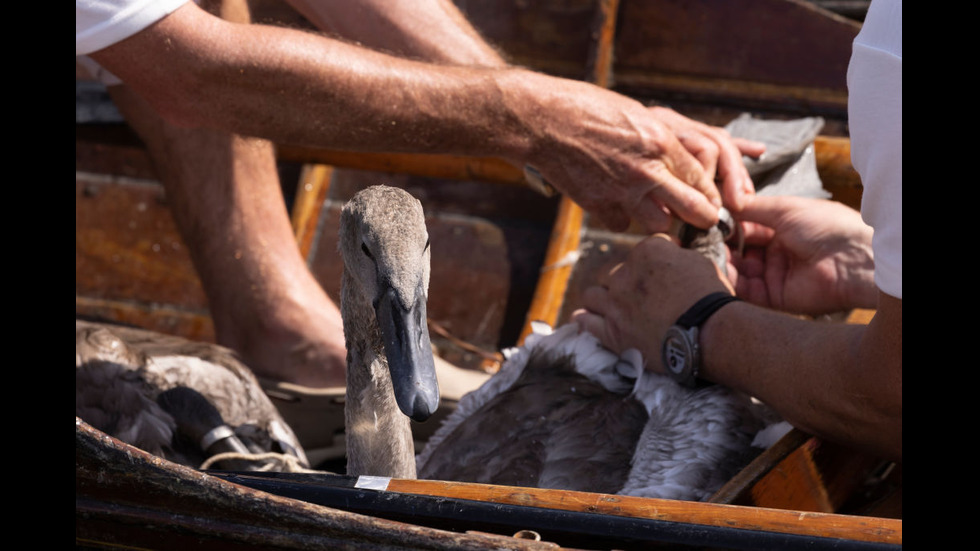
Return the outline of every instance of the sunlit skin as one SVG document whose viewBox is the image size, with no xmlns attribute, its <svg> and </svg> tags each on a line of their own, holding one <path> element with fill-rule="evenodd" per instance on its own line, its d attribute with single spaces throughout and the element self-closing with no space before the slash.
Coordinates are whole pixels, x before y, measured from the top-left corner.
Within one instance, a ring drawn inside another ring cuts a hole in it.
<svg viewBox="0 0 980 551">
<path fill-rule="evenodd" d="M 700 377 L 744 391 L 768 403 L 796 427 L 889 458 L 902 460 L 902 301 L 877 290 L 869 272 L 871 233 L 856 211 L 824 200 L 756 196 L 744 208 L 741 219 L 764 225 L 748 231 L 750 252 L 732 263 L 728 278 L 699 253 L 681 248 L 664 234 L 654 235 L 633 248 L 627 260 L 583 293 L 584 308 L 573 315 L 574 320 L 616 352 L 635 347 L 643 353 L 647 368 L 661 373 L 660 350 L 662 335 L 692 303 L 711 292 L 739 289 L 738 295 L 745 300 L 723 306 L 703 325 L 699 340 L 704 357 Z M 812 321 L 774 310 L 774 306 L 802 312 L 817 313 L 857 307 L 875 307 L 877 313 L 867 326 Z M 789 299 L 790 291 L 809 298 L 802 302 Z"/>
</svg>

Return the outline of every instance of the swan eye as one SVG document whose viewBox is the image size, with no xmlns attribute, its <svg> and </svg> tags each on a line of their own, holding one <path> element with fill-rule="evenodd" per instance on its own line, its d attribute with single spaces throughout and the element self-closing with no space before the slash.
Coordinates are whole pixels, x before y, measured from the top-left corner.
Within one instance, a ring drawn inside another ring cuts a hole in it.
<svg viewBox="0 0 980 551">
<path fill-rule="evenodd" d="M 365 243 L 362 243 L 361 248 L 361 249 L 368 258 L 373 260 L 373 256 L 372 254 Z"/>
</svg>

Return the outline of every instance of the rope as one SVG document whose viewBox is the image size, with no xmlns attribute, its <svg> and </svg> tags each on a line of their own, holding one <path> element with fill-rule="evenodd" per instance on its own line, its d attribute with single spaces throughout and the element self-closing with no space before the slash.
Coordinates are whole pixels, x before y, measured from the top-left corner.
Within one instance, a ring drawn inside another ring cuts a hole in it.
<svg viewBox="0 0 980 551">
<path fill-rule="evenodd" d="M 307 468 L 300 463 L 299 459 L 291 455 L 273 452 L 257 454 L 246 454 L 235 452 L 227 452 L 212 456 L 199 466 L 199 470 L 205 470 L 215 463 L 221 461 L 232 459 L 253 462 L 265 462 L 266 464 L 257 469 L 259 472 L 266 472 L 276 470 L 277 472 L 300 473 L 312 473 L 323 472 Z"/>
</svg>

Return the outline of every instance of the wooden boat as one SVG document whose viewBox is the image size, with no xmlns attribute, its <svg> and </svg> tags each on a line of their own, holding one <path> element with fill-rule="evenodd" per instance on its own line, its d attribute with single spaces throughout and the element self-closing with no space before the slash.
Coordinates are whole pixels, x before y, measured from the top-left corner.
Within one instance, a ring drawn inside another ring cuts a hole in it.
<svg viewBox="0 0 980 551">
<path fill-rule="evenodd" d="M 227 548 L 390 548 L 513 549 L 677 547 L 733 549 L 901 548 L 901 467 L 793 431 L 723 488 L 709 504 L 430 481 L 391 480 L 384 491 L 355 488 L 356 480 L 330 475 L 267 475 L 197 471 L 157 458 L 105 435 L 76 417 L 76 547 L 171 549 L 191 544 Z M 552 74 L 587 79 L 646 101 L 659 101 L 704 122 L 723 124 L 742 111 L 779 119 L 819 114 L 827 123 L 815 144 L 818 172 L 834 199 L 859 207 L 861 184 L 849 161 L 844 73 L 859 23 L 808 2 L 789 0 L 538 1 L 457 1 L 475 25 L 516 62 Z M 278 145 L 280 172 L 297 239 L 314 274 L 332 297 L 338 296 L 340 267 L 336 255 L 336 211 L 359 187 L 380 181 L 409 189 L 425 203 L 433 248 L 432 293 L 428 307 L 433 341 L 443 358 L 466 368 L 492 370 L 500 360 L 497 350 L 521 341 L 531 319 L 561 323 L 578 304 L 581 289 L 598 273 L 617 263 L 639 236 L 630 232 L 612 233 L 593 225 L 579 208 L 563 198 L 544 196 L 528 186 L 522 172 L 498 160 L 425 155 L 355 154 Z M 214 340 L 205 299 L 142 145 L 123 124 L 76 124 L 76 315 L 117 321 L 204 341 Z M 257 5 L 280 18 L 296 17 L 270 0 Z M 871 312 L 851 312 L 846 322 L 865 323 Z M 525 534 L 539 534 L 541 541 L 522 539 Z"/>
</svg>

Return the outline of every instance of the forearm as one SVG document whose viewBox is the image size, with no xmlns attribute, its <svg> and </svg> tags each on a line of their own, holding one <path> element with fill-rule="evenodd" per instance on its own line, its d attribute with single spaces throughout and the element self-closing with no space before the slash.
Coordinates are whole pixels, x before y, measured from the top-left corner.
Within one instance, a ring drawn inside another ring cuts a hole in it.
<svg viewBox="0 0 980 551">
<path fill-rule="evenodd" d="M 455 154 L 500 157 L 518 166 L 533 165 L 545 179 L 611 228 L 625 228 L 631 217 L 653 230 L 668 222 L 665 208 L 691 223 L 705 228 L 717 222 L 717 187 L 697 159 L 688 152 L 673 133 L 636 100 L 584 82 L 558 78 L 517 68 L 494 68 L 425 63 L 383 53 L 311 33 L 261 25 L 239 25 L 216 19 L 189 2 L 156 24 L 91 56 L 147 100 L 163 116 L 178 125 L 211 127 L 285 143 L 357 151 Z"/>
<path fill-rule="evenodd" d="M 433 62 L 486 67 L 505 67 L 506 63 L 502 56 L 482 38 L 450 0 L 363 0 L 356 2 L 345 0 L 289 0 L 290 4 L 321 29 L 372 48 L 402 56 Z"/>
<path fill-rule="evenodd" d="M 868 326 L 812 321 L 793 317 L 745 303 L 734 303 L 722 309 L 707 322 L 701 335 L 704 364 L 701 375 L 709 380 L 744 391 L 768 404 L 793 425 L 815 435 L 900 460 L 902 455 L 901 344 L 901 306 L 899 302 L 897 337 L 887 315 L 877 318 Z"/>
<path fill-rule="evenodd" d="M 281 142 L 357 150 L 429 151 L 521 157 L 526 152 L 528 133 L 524 119 L 515 113 L 530 97 L 527 83 L 546 77 L 515 69 L 502 70 L 426 65 L 300 31 L 259 25 L 236 25 L 206 16 L 189 4 L 148 31 L 96 54 L 96 58 L 110 69 L 126 73 L 123 79 L 167 117 L 181 124 L 220 127 Z M 159 51 L 166 51 L 166 65 L 139 60 L 141 55 L 152 56 Z M 180 25 L 170 24 L 173 16 L 191 18 Z"/>
</svg>

